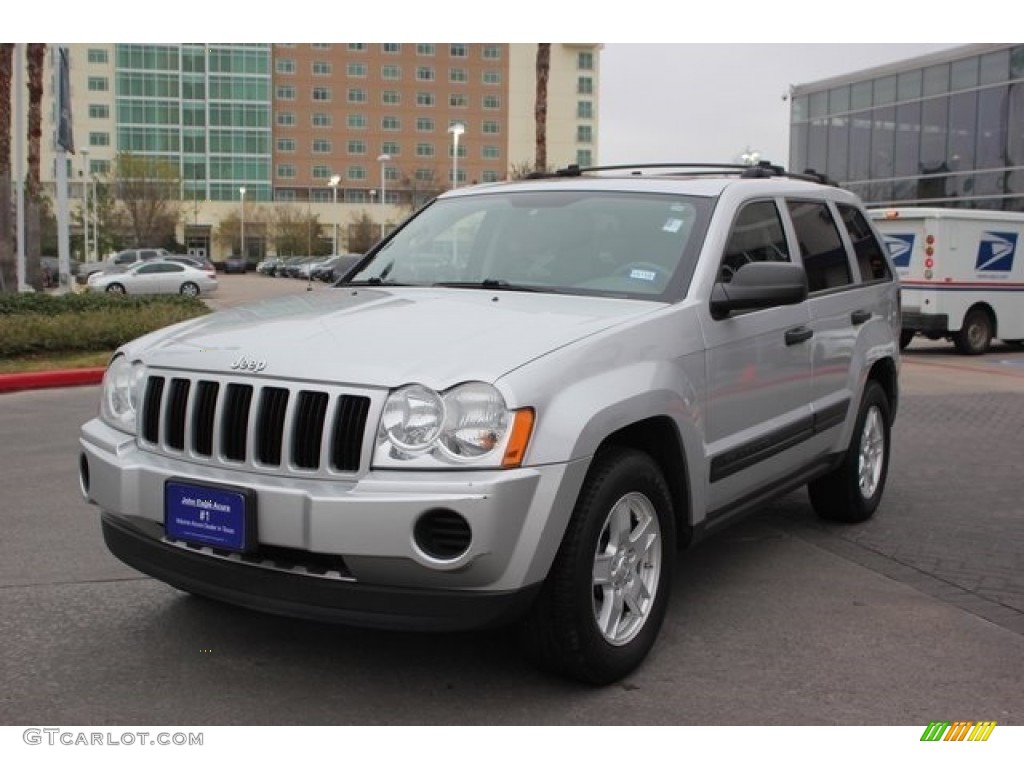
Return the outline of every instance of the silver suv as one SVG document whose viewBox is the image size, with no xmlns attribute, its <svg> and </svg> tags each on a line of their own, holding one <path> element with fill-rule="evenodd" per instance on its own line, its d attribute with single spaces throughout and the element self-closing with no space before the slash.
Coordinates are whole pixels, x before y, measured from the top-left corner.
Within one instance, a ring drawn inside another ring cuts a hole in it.
<svg viewBox="0 0 1024 768">
<path fill-rule="evenodd" d="M 528 654 L 545 668 L 591 683 L 610 683 L 635 669 L 654 643 L 666 610 L 677 551 L 775 497 L 807 484 L 814 511 L 830 520 L 856 523 L 873 515 L 884 491 L 898 391 L 899 302 L 892 264 L 857 197 L 840 189 L 766 164 L 752 168 L 568 169 L 550 178 L 465 188 L 440 196 L 372 250 L 336 289 L 223 311 L 145 336 L 117 350 L 104 379 L 101 414 L 81 429 L 80 489 L 99 508 L 106 545 L 125 563 L 185 591 L 279 614 L 383 628 L 458 630 L 516 622 Z"/>
</svg>

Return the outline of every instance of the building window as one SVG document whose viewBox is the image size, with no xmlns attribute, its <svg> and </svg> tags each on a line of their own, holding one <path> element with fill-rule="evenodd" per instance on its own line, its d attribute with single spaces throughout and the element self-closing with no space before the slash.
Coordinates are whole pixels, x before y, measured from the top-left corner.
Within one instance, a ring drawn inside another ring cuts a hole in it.
<svg viewBox="0 0 1024 768">
<path fill-rule="evenodd" d="M 435 154 L 434 144 L 422 142 L 417 144 L 416 149 L 416 157 L 433 157 Z"/>
<path fill-rule="evenodd" d="M 427 66 L 419 66 L 416 71 L 416 79 L 419 81 L 434 81 L 434 68 Z"/>
<path fill-rule="evenodd" d="M 331 44 L 327 43 L 311 43 L 311 49 L 316 50 L 328 50 L 331 48 Z"/>
<path fill-rule="evenodd" d="M 326 61 L 318 60 L 313 62 L 312 67 L 312 73 L 316 76 L 330 76 L 334 70 L 331 63 Z"/>
<path fill-rule="evenodd" d="M 292 85 L 278 85 L 275 90 L 275 97 L 279 100 L 294 100 L 296 95 L 295 87 Z"/>
<path fill-rule="evenodd" d="M 276 141 L 276 149 L 280 152 L 296 152 L 296 140 L 292 138 L 278 138 Z"/>
<path fill-rule="evenodd" d="M 416 54 L 422 56 L 434 56 L 436 47 L 434 44 L 418 44 L 416 47 Z"/>
<path fill-rule="evenodd" d="M 417 106 L 431 107 L 435 105 L 435 98 L 433 94 L 428 92 L 417 92 Z"/>
<path fill-rule="evenodd" d="M 593 93 L 593 78 L 590 76 L 580 76 L 578 79 L 577 94 L 590 95 Z"/>
<path fill-rule="evenodd" d="M 365 180 L 367 177 L 367 172 L 364 166 L 350 166 L 347 170 L 347 179 L 355 181 Z"/>
<path fill-rule="evenodd" d="M 435 175 L 433 170 L 429 168 L 417 168 L 414 175 L 416 181 L 425 182 L 433 182 Z"/>
<path fill-rule="evenodd" d="M 382 79 L 389 80 L 401 80 L 401 69 L 400 65 L 388 64 L 382 66 L 381 71 Z"/>
<path fill-rule="evenodd" d="M 501 101 L 499 96 L 494 94 L 488 94 L 483 97 L 482 103 L 484 110 L 497 110 L 501 108 Z"/>
<path fill-rule="evenodd" d="M 89 104 L 89 117 L 98 119 L 109 118 L 109 106 L 104 104 Z"/>
<path fill-rule="evenodd" d="M 275 71 L 280 74 L 293 74 L 297 71 L 294 59 L 280 58 L 275 61 Z"/>
<path fill-rule="evenodd" d="M 295 178 L 296 174 L 296 169 L 294 164 L 286 163 L 278 164 L 276 168 L 276 176 L 279 178 Z"/>
<path fill-rule="evenodd" d="M 500 71 L 486 70 L 482 74 L 482 82 L 487 85 L 499 85 L 501 82 L 501 75 Z"/>
<path fill-rule="evenodd" d="M 464 44 L 450 44 L 449 54 L 451 58 L 466 58 L 468 55 L 468 46 Z"/>
<path fill-rule="evenodd" d="M 400 154 L 400 143 L 393 141 L 384 141 L 381 146 L 381 153 L 392 156 L 396 156 Z"/>
<path fill-rule="evenodd" d="M 110 146 L 110 137 L 109 133 L 103 132 L 89 132 L 89 146 Z"/>
<path fill-rule="evenodd" d="M 314 87 L 312 90 L 312 100 L 315 102 L 327 102 L 331 101 L 331 89 L 327 87 Z M 351 88 L 350 90 L 350 96 L 351 94 Z"/>
<path fill-rule="evenodd" d="M 433 118 L 425 117 L 417 117 L 416 122 L 416 130 L 420 132 L 431 132 L 435 130 L 435 122 Z"/>
<path fill-rule="evenodd" d="M 449 81 L 463 83 L 468 81 L 468 75 L 466 70 L 462 68 L 449 68 Z"/>
<path fill-rule="evenodd" d="M 332 116 L 328 113 L 317 112 L 312 115 L 312 125 L 315 127 L 330 127 L 332 124 Z"/>
<path fill-rule="evenodd" d="M 399 91 L 393 90 L 386 90 L 382 92 L 382 103 L 386 105 L 397 105 L 401 103 L 401 95 Z"/>
<path fill-rule="evenodd" d="M 349 103 L 367 103 L 367 90 L 360 88 L 349 88 L 347 94 L 347 99 Z"/>
<path fill-rule="evenodd" d="M 347 128 L 355 130 L 361 130 L 367 128 L 368 122 L 366 115 L 359 113 L 354 113 L 347 116 Z"/>
<path fill-rule="evenodd" d="M 313 154 L 328 154 L 332 152 L 332 142 L 328 139 L 319 138 L 313 140 L 312 147 Z"/>
<path fill-rule="evenodd" d="M 390 165 L 384 167 L 384 174 L 387 181 L 400 181 L 400 176 L 399 169 Z M 389 201 L 391 201 L 391 194 L 389 191 Z"/>
<path fill-rule="evenodd" d="M 104 92 L 109 90 L 109 81 L 107 77 L 93 76 L 89 76 L 87 82 L 88 90 L 94 92 Z"/>
<path fill-rule="evenodd" d="M 481 149 L 481 154 L 484 159 L 500 159 L 500 147 L 493 145 L 486 145 Z"/>
<path fill-rule="evenodd" d="M 592 143 L 592 126 L 588 125 L 577 125 L 577 132 L 576 141 L 582 143 Z"/>
<path fill-rule="evenodd" d="M 381 123 L 382 130 L 387 131 L 397 131 L 401 130 L 401 121 L 398 117 L 390 116 L 386 116 L 382 118 Z"/>
<path fill-rule="evenodd" d="M 578 149 L 576 155 L 576 164 L 582 167 L 590 166 L 592 163 L 592 151 L 588 149 Z"/>
<path fill-rule="evenodd" d="M 383 44 L 382 49 L 383 53 L 388 54 L 397 54 L 401 53 L 401 44 L 391 43 L 387 44 Z"/>
<path fill-rule="evenodd" d="M 317 202 L 321 203 L 332 202 L 333 196 L 334 195 L 333 190 L 323 189 L 311 189 L 310 192 L 312 202 Z"/>
<path fill-rule="evenodd" d="M 452 108 L 466 108 L 468 105 L 468 97 L 464 94 L 450 94 L 449 99 L 449 106 Z"/>
<path fill-rule="evenodd" d="M 108 63 L 108 51 L 104 49 L 89 48 L 87 54 L 87 59 L 89 63 L 93 63 L 104 64 Z"/>
<path fill-rule="evenodd" d="M 484 45 L 482 51 L 482 58 L 486 60 L 497 60 L 501 58 L 501 47 L 497 45 Z"/>
<path fill-rule="evenodd" d="M 276 112 L 276 124 L 279 126 L 294 126 L 296 122 L 295 113 L 287 111 Z"/>
<path fill-rule="evenodd" d="M 366 44 L 358 43 L 351 43 L 347 44 L 347 50 L 354 52 L 361 52 L 365 51 L 367 47 Z"/>
<path fill-rule="evenodd" d="M 89 163 L 90 169 L 90 173 L 95 174 L 108 174 L 110 171 L 110 160 L 90 160 Z"/>
<path fill-rule="evenodd" d="M 464 168 L 459 168 L 456 173 L 453 169 L 449 169 L 448 174 L 449 182 L 454 181 L 457 177 L 458 183 L 465 183 L 467 179 L 467 174 Z"/>
<path fill-rule="evenodd" d="M 482 172 L 481 179 L 482 182 L 487 183 L 495 182 L 499 181 L 499 175 L 497 171 L 490 170 L 486 170 Z"/>
<path fill-rule="evenodd" d="M 367 64 L 360 62 L 349 62 L 346 68 L 347 77 L 360 78 L 365 78 L 367 75 Z"/>
<path fill-rule="evenodd" d="M 328 179 L 332 174 L 330 168 L 324 165 L 315 165 L 312 169 L 312 175 L 314 179 Z"/>
<path fill-rule="evenodd" d="M 500 124 L 496 121 L 483 121 L 482 126 L 482 133 L 491 135 L 500 134 Z"/>
<path fill-rule="evenodd" d="M 278 201 L 291 202 L 296 200 L 296 194 L 294 189 L 276 189 L 274 192 L 274 199 Z"/>
<path fill-rule="evenodd" d="M 460 144 L 458 148 L 458 158 L 464 158 L 468 156 L 467 148 L 465 144 Z M 447 153 L 449 158 L 453 157 L 455 153 L 453 144 L 449 144 Z"/>
<path fill-rule="evenodd" d="M 347 143 L 347 152 L 351 155 L 362 155 L 366 154 L 366 141 L 359 139 L 350 139 Z"/>
<path fill-rule="evenodd" d="M 593 52 L 579 52 L 577 58 L 577 65 L 579 70 L 593 70 Z"/>
<path fill-rule="evenodd" d="M 579 101 L 577 105 L 577 118 L 584 119 L 591 119 L 593 116 L 593 104 L 589 101 Z"/>
</svg>

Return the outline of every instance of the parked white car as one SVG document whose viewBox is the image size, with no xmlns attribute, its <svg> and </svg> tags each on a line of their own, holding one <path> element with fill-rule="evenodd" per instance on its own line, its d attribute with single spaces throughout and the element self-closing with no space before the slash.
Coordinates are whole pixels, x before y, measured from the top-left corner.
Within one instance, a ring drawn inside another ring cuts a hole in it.
<svg viewBox="0 0 1024 768">
<path fill-rule="evenodd" d="M 89 290 L 120 294 L 148 294 L 177 293 L 187 296 L 195 296 L 212 293 L 217 290 L 218 284 L 216 277 L 198 268 L 180 263 L 161 260 L 154 260 L 139 263 L 121 272 L 107 273 L 95 273 L 89 276 L 87 286 Z"/>
</svg>

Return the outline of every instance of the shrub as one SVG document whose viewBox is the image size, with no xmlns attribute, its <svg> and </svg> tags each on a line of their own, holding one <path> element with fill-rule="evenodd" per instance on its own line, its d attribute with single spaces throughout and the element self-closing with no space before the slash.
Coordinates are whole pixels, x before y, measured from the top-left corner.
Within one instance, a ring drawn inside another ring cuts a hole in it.
<svg viewBox="0 0 1024 768">
<path fill-rule="evenodd" d="M 55 296 L 28 294 L 0 296 L 0 357 L 44 352 L 76 352 L 112 350 L 120 345 L 147 333 L 210 312 L 200 299 L 175 296 L 128 297 L 86 293 Z"/>
</svg>

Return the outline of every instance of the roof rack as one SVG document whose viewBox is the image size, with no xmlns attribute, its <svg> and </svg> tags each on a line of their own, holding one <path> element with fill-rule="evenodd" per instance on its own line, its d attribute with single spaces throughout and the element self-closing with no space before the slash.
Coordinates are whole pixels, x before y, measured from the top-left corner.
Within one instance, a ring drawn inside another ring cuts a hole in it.
<svg viewBox="0 0 1024 768">
<path fill-rule="evenodd" d="M 836 185 L 824 175 L 809 169 L 801 173 L 787 172 L 784 167 L 761 160 L 757 165 L 713 163 L 656 163 L 615 165 L 584 167 L 574 164 L 558 169 L 554 173 L 544 172 L 535 172 L 528 175 L 526 179 L 540 179 L 562 177 L 578 177 L 590 172 L 615 171 L 631 171 L 633 175 L 641 176 L 644 170 L 660 169 L 692 171 L 692 175 L 721 175 L 734 174 L 744 179 L 784 177 L 832 185 Z"/>
</svg>

